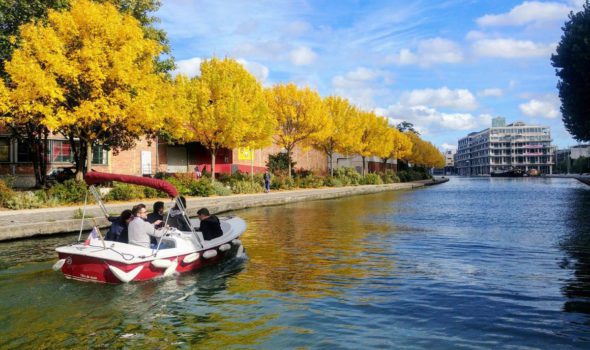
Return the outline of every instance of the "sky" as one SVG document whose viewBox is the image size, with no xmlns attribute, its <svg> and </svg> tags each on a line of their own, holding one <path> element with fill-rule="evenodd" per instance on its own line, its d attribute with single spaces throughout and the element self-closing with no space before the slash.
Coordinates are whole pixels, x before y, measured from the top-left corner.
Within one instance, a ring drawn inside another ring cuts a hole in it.
<svg viewBox="0 0 590 350">
<path fill-rule="evenodd" d="M 215 1 L 164 0 L 156 15 L 160 18 L 159 28 L 166 30 L 177 66 L 176 74 L 198 75 L 200 61 L 213 57 L 227 57 L 236 59 L 266 87 L 279 83 L 293 83 L 315 89 L 322 96 L 336 95 L 349 99 L 353 104 L 388 118 L 393 125 L 403 121 L 412 122 L 424 138 L 442 149 L 456 148 L 458 139 L 491 126 L 491 118 L 498 116 L 505 117 L 508 123 L 519 121 L 532 125 L 550 126 L 555 146 L 565 148 L 577 143 L 564 128 L 561 116 L 555 72 L 550 59 L 562 35 L 561 28 L 571 12 L 581 11 L 585 0 L 522 1 L 504 0 L 405 0 L 363 1 L 359 0 L 275 1 Z"/>
</svg>

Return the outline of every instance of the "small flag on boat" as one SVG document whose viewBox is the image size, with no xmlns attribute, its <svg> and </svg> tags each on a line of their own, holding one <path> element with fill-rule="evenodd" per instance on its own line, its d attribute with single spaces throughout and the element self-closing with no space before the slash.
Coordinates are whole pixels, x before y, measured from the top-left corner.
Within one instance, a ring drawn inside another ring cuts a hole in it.
<svg viewBox="0 0 590 350">
<path fill-rule="evenodd" d="M 98 227 L 94 227 L 88 236 L 84 243 L 85 246 L 92 244 L 90 243 L 94 243 L 98 244 L 100 234 L 97 228 Z"/>
</svg>

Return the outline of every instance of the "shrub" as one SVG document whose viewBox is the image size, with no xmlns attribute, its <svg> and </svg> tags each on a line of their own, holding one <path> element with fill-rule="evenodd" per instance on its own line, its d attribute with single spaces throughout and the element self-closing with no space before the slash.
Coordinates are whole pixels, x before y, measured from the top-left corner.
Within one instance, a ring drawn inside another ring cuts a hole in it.
<svg viewBox="0 0 590 350">
<path fill-rule="evenodd" d="M 29 209 L 40 208 L 44 206 L 44 203 L 32 192 L 28 191 L 26 192 L 20 192 L 16 193 L 13 197 L 7 200 L 6 204 L 6 208 L 18 210 L 23 209 Z"/>
<path fill-rule="evenodd" d="M 212 185 L 214 192 L 215 195 L 222 196 L 232 195 L 232 190 L 222 183 L 217 181 L 215 181 Z"/>
<path fill-rule="evenodd" d="M 191 196 L 207 197 L 215 194 L 215 191 L 210 179 L 206 178 L 202 178 L 199 180 L 193 180 L 188 183 L 187 190 L 187 194 Z"/>
<path fill-rule="evenodd" d="M 232 182 L 231 191 L 236 194 L 258 193 L 263 192 L 263 188 L 260 184 L 260 183 L 249 181 L 251 180 L 243 180 L 239 181 L 234 181 Z"/>
<path fill-rule="evenodd" d="M 335 177 L 336 177 L 342 181 L 343 185 L 358 185 L 361 183 L 362 177 L 354 168 L 348 167 L 340 167 L 342 168 L 337 168 L 335 172 Z"/>
<path fill-rule="evenodd" d="M 0 181 L 4 182 L 5 185 L 10 189 L 14 189 L 14 185 L 16 181 L 16 176 L 12 175 L 3 175 L 1 176 L 0 177 Z"/>
<path fill-rule="evenodd" d="M 274 174 L 281 175 L 287 174 L 288 170 L 289 163 L 291 160 L 291 169 L 294 169 L 296 162 L 294 162 L 288 157 L 287 153 L 278 153 L 274 155 L 269 155 L 269 159 L 266 165 L 270 172 Z"/>
<path fill-rule="evenodd" d="M 324 181 L 322 177 L 315 176 L 313 175 L 309 175 L 307 176 L 301 177 L 297 177 L 294 182 L 295 182 L 295 186 L 301 188 L 318 188 L 324 186 Z"/>
<path fill-rule="evenodd" d="M 366 175 L 365 175 L 362 181 L 363 184 L 372 185 L 383 184 L 383 182 L 380 176 L 376 173 L 370 173 Z"/>
<path fill-rule="evenodd" d="M 343 185 L 342 181 L 339 179 L 335 177 L 329 177 L 331 176 L 327 177 L 326 177 L 324 181 L 324 185 L 330 187 L 342 187 Z"/>
<path fill-rule="evenodd" d="M 164 198 L 168 196 L 168 195 L 162 192 L 150 187 L 143 187 L 143 193 L 145 198 Z"/>
<path fill-rule="evenodd" d="M 69 179 L 60 184 L 54 184 L 48 191 L 48 196 L 55 198 L 62 203 L 76 203 L 83 202 L 86 196 L 87 190 L 87 185 L 81 181 L 77 181 L 73 179 Z"/>
<path fill-rule="evenodd" d="M 398 172 L 398 176 L 401 182 L 409 182 L 414 181 L 425 180 L 431 178 L 431 175 L 423 168 L 410 168 L 410 169 Z"/>
<path fill-rule="evenodd" d="M 383 181 L 383 183 L 389 184 L 394 183 L 399 183 L 400 181 L 399 177 L 392 171 L 390 170 L 386 170 L 385 173 L 381 174 L 381 177 Z"/>
<path fill-rule="evenodd" d="M 141 199 L 145 198 L 144 187 L 138 186 L 122 183 L 115 183 L 113 187 L 107 196 L 106 195 L 107 200 L 118 200 L 122 201 L 134 199 Z"/>
<path fill-rule="evenodd" d="M 5 207 L 6 207 L 7 203 L 15 194 L 15 193 L 7 184 L 4 180 L 0 180 L 0 206 Z"/>
<path fill-rule="evenodd" d="M 284 189 L 286 190 L 291 189 L 294 187 L 294 183 L 293 179 L 286 176 L 277 175 L 272 177 L 270 187 L 275 190 Z"/>
</svg>

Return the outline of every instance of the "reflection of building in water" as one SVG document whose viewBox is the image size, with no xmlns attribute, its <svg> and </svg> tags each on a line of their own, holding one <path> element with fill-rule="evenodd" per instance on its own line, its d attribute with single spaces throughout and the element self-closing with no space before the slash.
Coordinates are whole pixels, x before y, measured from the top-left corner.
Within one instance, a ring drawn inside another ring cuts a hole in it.
<svg viewBox="0 0 590 350">
<path fill-rule="evenodd" d="M 590 191 L 577 191 L 572 197 L 572 210 L 569 215 L 570 231 L 569 235 L 563 238 L 560 245 L 568 256 L 562 267 L 567 268 L 573 268 L 575 277 L 567 281 L 562 289 L 563 293 L 568 299 L 564 306 L 564 311 L 575 312 L 579 312 L 590 314 L 590 209 Z"/>
<path fill-rule="evenodd" d="M 448 149 L 444 151 L 445 163 L 444 174 L 446 175 L 450 175 L 455 174 L 455 158 L 457 151 L 456 149 Z"/>
<path fill-rule="evenodd" d="M 488 175 L 492 173 L 514 169 L 519 169 L 525 172 L 535 169 L 541 174 L 552 174 L 554 162 L 551 141 L 550 128 L 545 126 L 527 125 L 521 122 L 517 122 L 506 125 L 502 118 L 498 117 L 493 119 L 492 127 L 478 132 L 473 132 L 458 141 L 458 147 L 455 166 L 459 175 L 467 176 L 478 175 Z"/>
</svg>

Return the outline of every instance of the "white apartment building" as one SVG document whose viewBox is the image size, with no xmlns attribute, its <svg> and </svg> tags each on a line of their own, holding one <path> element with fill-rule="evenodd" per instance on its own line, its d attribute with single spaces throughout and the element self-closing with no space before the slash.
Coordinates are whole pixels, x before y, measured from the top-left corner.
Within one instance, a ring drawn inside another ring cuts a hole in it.
<svg viewBox="0 0 590 350">
<path fill-rule="evenodd" d="M 550 128 L 545 126 L 526 125 L 521 122 L 504 125 L 503 118 L 494 118 L 492 127 L 478 132 L 474 132 L 459 140 L 455 166 L 459 175 L 467 176 L 488 175 L 495 171 L 503 171 L 517 168 L 527 172 L 535 168 L 541 174 L 552 174 L 554 162 L 554 154 L 551 142 Z"/>
</svg>

